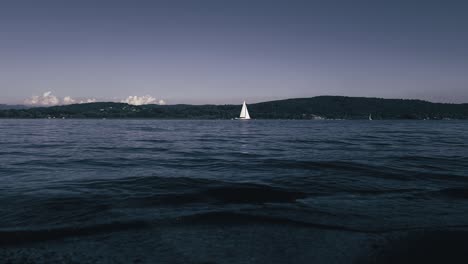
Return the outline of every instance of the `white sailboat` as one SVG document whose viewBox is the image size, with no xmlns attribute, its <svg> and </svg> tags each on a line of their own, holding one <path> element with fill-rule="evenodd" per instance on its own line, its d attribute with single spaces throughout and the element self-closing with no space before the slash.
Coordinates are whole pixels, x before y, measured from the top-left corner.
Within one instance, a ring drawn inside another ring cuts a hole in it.
<svg viewBox="0 0 468 264">
<path fill-rule="evenodd" d="M 244 100 L 241 111 L 240 116 L 238 119 L 244 120 L 248 120 L 251 119 L 245 102 Z"/>
<path fill-rule="evenodd" d="M 372 114 L 369 115 L 369 120 L 374 120 L 372 118 Z"/>
</svg>

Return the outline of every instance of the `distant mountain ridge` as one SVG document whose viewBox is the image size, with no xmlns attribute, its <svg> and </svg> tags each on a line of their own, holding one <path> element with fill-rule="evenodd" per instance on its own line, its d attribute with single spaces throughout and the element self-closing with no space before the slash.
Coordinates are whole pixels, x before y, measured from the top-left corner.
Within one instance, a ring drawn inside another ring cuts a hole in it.
<svg viewBox="0 0 468 264">
<path fill-rule="evenodd" d="M 0 104 L 0 110 L 13 109 L 23 109 L 28 108 L 28 106 L 22 105 L 14 105 Z"/>
<path fill-rule="evenodd" d="M 247 105 L 253 119 L 367 119 L 370 114 L 374 120 L 381 119 L 468 119 L 468 104 L 457 104 L 435 103 L 419 100 L 370 98 L 362 97 L 327 96 L 319 96 L 308 98 L 298 98 L 264 102 Z M 144 118 L 167 119 L 230 119 L 238 117 L 241 109 L 241 104 L 237 105 L 150 105 L 135 106 L 123 103 L 105 102 L 77 104 L 72 105 L 18 109 L 0 110 L 0 118 Z"/>
</svg>

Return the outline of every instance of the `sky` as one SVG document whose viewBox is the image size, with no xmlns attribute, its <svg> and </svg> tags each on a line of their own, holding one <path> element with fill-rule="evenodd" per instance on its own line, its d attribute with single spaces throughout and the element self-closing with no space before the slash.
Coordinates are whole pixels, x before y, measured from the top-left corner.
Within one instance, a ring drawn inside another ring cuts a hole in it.
<svg viewBox="0 0 468 264">
<path fill-rule="evenodd" d="M 185 0 L 150 1 L 140 0 L 79 0 L 3 0 L 0 4 L 0 103 L 57 104 L 97 101 L 126 101 L 138 104 L 159 103 L 223 104 L 264 101 L 277 99 L 333 95 L 421 99 L 435 102 L 468 103 L 468 1 L 394 1 L 278 0 Z"/>
</svg>

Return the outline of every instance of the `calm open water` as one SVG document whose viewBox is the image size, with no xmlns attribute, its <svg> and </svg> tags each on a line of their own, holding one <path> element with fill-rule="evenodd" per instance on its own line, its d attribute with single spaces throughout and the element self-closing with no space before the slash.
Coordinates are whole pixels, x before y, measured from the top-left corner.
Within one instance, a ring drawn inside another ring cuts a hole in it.
<svg viewBox="0 0 468 264">
<path fill-rule="evenodd" d="M 87 234 L 104 230 L 111 231 L 162 222 L 175 223 L 184 219 L 204 218 L 261 217 L 262 221 L 292 221 L 321 228 L 362 232 L 381 232 L 430 228 L 468 226 L 468 122 L 457 121 L 220 121 L 103 120 L 0 120 L 0 244 L 4 244 L 36 240 L 42 236 L 48 237 Z"/>
</svg>

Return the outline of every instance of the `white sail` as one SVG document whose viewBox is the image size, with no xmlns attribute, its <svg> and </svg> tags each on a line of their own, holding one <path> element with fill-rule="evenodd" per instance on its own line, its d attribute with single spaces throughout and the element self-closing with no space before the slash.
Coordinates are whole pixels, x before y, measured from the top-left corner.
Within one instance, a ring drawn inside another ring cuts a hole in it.
<svg viewBox="0 0 468 264">
<path fill-rule="evenodd" d="M 240 119 L 250 119 L 250 117 L 245 101 L 244 101 L 241 111 L 240 115 Z"/>
</svg>

